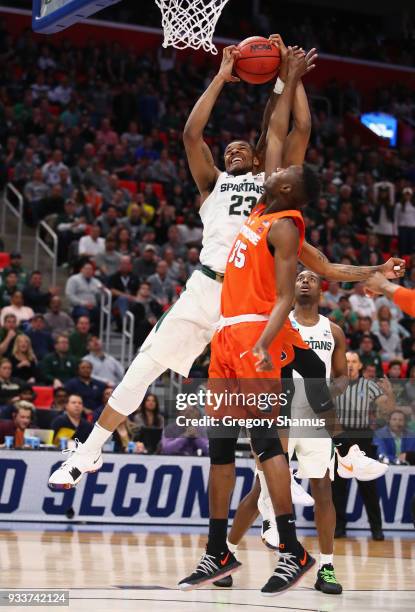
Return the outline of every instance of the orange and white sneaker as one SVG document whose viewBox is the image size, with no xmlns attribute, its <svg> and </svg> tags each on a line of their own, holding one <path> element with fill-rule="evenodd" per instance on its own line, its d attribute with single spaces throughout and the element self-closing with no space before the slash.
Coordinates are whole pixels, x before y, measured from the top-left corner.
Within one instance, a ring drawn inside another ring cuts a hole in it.
<svg viewBox="0 0 415 612">
<path fill-rule="evenodd" d="M 341 457 L 337 451 L 338 466 L 337 471 L 338 475 L 342 478 L 348 479 L 355 478 L 362 481 L 369 481 L 374 480 L 384 475 L 388 469 L 388 465 L 367 457 L 365 452 L 361 451 L 359 446 L 355 443 L 349 450 L 346 456 Z"/>
</svg>

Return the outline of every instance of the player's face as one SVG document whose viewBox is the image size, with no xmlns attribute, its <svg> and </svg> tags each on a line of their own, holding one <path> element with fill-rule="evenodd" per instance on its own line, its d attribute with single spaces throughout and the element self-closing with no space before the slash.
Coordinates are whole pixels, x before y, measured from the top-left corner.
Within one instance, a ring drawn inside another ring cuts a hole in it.
<svg viewBox="0 0 415 612">
<path fill-rule="evenodd" d="M 295 187 L 301 179 L 303 170 L 301 165 L 293 165 L 285 169 L 279 168 L 268 177 L 264 185 L 266 193 L 272 197 L 276 198 L 276 197 L 285 195 L 285 197 L 289 197 L 294 190 Z"/>
<path fill-rule="evenodd" d="M 238 175 L 253 171 L 254 161 L 254 157 L 252 149 L 248 143 L 241 141 L 236 141 L 231 143 L 226 147 L 224 157 L 226 171 L 230 174 L 237 176 Z"/>
<path fill-rule="evenodd" d="M 297 276 L 295 290 L 295 297 L 297 302 L 302 303 L 306 302 L 309 303 L 318 304 L 320 298 L 321 286 L 320 278 L 314 273 L 308 270 L 302 272 Z"/>
</svg>

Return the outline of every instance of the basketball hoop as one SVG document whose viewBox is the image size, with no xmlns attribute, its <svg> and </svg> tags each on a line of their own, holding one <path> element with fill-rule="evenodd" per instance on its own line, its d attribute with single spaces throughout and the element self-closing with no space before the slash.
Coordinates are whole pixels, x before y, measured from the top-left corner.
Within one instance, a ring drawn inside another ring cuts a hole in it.
<svg viewBox="0 0 415 612">
<path fill-rule="evenodd" d="M 190 48 L 197 49 L 202 48 L 207 52 L 217 54 L 218 52 L 212 41 L 216 25 L 222 11 L 228 0 L 155 0 L 162 14 L 162 24 L 164 32 L 164 38 L 163 47 L 173 46 L 178 49 Z"/>
</svg>

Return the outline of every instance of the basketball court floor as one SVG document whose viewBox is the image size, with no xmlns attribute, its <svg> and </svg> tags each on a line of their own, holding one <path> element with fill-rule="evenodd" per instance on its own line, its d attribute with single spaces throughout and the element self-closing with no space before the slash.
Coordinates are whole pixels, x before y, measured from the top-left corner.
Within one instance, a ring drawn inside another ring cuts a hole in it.
<svg viewBox="0 0 415 612">
<path fill-rule="evenodd" d="M 398 610 L 404 612 L 415 609 L 415 537 L 410 531 L 400 535 L 389 533 L 385 542 L 374 542 L 360 531 L 348 539 L 336 541 L 336 573 L 344 588 L 342 596 L 323 595 L 314 590 L 315 569 L 310 570 L 298 587 L 271 599 L 261 596 L 259 590 L 274 569 L 274 556 L 261 543 L 256 530 L 244 540 L 237 557 L 244 565 L 234 576 L 234 587 L 230 589 L 207 588 L 190 592 L 182 592 L 176 588 L 176 583 L 193 569 L 201 554 L 206 538 L 205 533 L 183 532 L 147 532 L 146 528 L 71 526 L 62 528 L 58 526 L 2 524 L 0 528 L 0 589 L 66 589 L 71 592 L 69 610 L 94 612 L 134 610 L 156 612 L 206 612 L 215 611 L 226 612 L 271 610 L 319 612 L 344 611 Z M 312 553 L 318 550 L 316 538 L 308 535 L 301 539 Z M 37 610 L 58 609 L 40 605 Z"/>
</svg>

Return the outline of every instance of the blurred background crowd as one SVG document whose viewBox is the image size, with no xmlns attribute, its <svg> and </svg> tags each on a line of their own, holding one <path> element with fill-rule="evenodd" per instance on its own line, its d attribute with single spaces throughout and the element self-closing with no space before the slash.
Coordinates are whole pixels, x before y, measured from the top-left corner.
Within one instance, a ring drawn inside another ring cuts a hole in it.
<svg viewBox="0 0 415 612">
<path fill-rule="evenodd" d="M 16 38 L 9 35 L 5 21 L 0 23 L 0 186 L 10 182 L 24 195 L 25 224 L 35 228 L 44 218 L 58 235 L 58 265 L 68 273 L 64 287 L 46 287 L 41 271 L 25 268 L 20 252 L 2 253 L 0 295 L 0 445 L 11 431 L 17 446 L 23 443 L 22 431 L 29 426 L 53 429 L 56 444 L 61 436 L 85 439 L 114 387 L 124 375 L 122 365 L 104 350 L 99 335 L 99 312 L 103 288 L 110 289 L 113 299 L 113 326 L 120 331 L 122 318 L 128 310 L 135 316 L 134 342 L 137 349 L 154 325 L 177 298 L 194 269 L 198 269 L 203 227 L 198 216 L 199 197 L 188 169 L 180 136 L 191 108 L 214 74 L 211 65 L 200 71 L 190 62 L 179 62 L 174 52 L 161 50 L 138 55 L 133 51 L 126 52 L 116 43 L 101 45 L 92 42 L 82 49 L 67 41 L 56 46 L 33 38 L 29 30 Z M 409 140 L 394 149 L 383 146 L 363 146 L 358 136 L 349 137 L 345 125 L 346 113 L 360 110 L 362 101 L 352 82 L 342 87 L 330 80 L 318 94 L 330 101 L 331 112 L 316 99 L 313 103 L 313 133 L 306 160 L 321 174 L 322 196 L 305 210 L 308 240 L 335 262 L 369 265 L 381 264 L 391 255 L 404 256 L 408 267 L 402 285 L 415 289 L 415 155 Z M 325 283 L 320 310 L 344 329 L 351 349 L 358 352 L 364 377 L 384 380 L 385 393 L 393 391 L 394 405 L 401 415 L 397 419 L 373 412 L 373 428 L 394 426 L 404 432 L 415 431 L 415 323 L 386 298 L 367 298 L 361 284 Z M 255 144 L 269 89 L 239 84 L 225 87 L 205 134 L 219 168 L 225 147 L 234 136 Z M 206 442 L 194 431 L 189 431 L 184 442 L 162 436 L 163 418 L 157 395 L 149 394 L 138 411 L 119 428 L 114 437 L 115 450 L 132 450 L 139 452 L 206 454 Z M 317 31 L 322 50 L 369 57 L 379 54 L 377 37 L 338 36 L 330 21 Z M 415 104 L 404 84 L 372 91 L 376 108 L 412 116 Z M 287 42 L 316 45 L 314 19 L 306 19 L 300 30 L 289 31 Z M 408 63 L 407 43 L 412 38 L 408 29 L 398 47 L 385 45 L 381 59 Z M 210 356 L 206 352 L 196 363 L 191 375 L 206 376 Z M 48 417 L 38 408 L 40 395 L 48 405 Z M 353 41 L 353 48 L 344 49 L 345 41 Z"/>
</svg>

